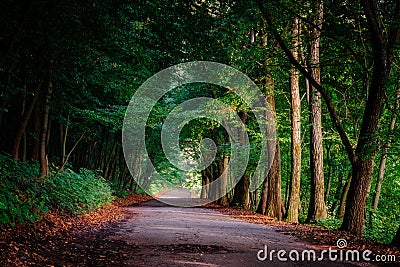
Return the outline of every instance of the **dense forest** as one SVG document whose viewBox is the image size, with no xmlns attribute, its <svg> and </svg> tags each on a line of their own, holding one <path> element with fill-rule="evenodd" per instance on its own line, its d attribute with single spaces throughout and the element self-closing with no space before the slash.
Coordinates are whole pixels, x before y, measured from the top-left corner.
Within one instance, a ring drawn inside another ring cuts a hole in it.
<svg viewBox="0 0 400 267">
<path fill-rule="evenodd" d="M 57 208 L 78 212 L 83 208 L 91 209 L 112 199 L 112 194 L 123 194 L 126 190 L 140 192 L 162 188 L 155 178 L 154 170 L 172 184 L 178 184 L 196 192 L 204 199 L 221 194 L 217 202 L 225 206 L 237 206 L 294 223 L 310 223 L 343 230 L 386 243 L 400 244 L 400 140 L 398 123 L 400 98 L 400 2 L 395 0 L 329 1 L 322 0 L 280 1 L 176 0 L 30 1 L 3 0 L 1 4 L 0 51 L 0 223 L 5 224 L 35 220 L 50 209 Z M 226 64 L 247 75 L 260 88 L 274 115 L 277 137 L 269 170 L 256 169 L 263 142 L 254 112 L 231 88 L 202 83 L 188 84 L 170 91 L 162 97 L 152 109 L 146 125 L 146 146 L 148 157 L 138 154 L 128 163 L 140 166 L 135 174 L 129 170 L 123 153 L 122 134 L 125 113 L 130 100 L 141 85 L 154 74 L 174 65 L 192 61 L 210 61 Z M 178 139 L 181 150 L 196 153 L 204 138 L 212 139 L 217 146 L 215 158 L 205 170 L 188 173 L 168 162 L 160 141 L 163 124 L 170 112 L 186 101 L 199 97 L 213 98 L 230 106 L 240 118 L 249 136 L 250 157 L 244 173 L 232 190 L 227 190 L 230 177 L 224 174 L 230 160 L 231 151 L 228 134 L 220 124 L 208 118 L 193 119 L 183 127 Z M 216 190 L 199 190 L 220 176 L 223 181 Z M 256 189 L 252 183 L 254 173 L 263 181 Z"/>
</svg>

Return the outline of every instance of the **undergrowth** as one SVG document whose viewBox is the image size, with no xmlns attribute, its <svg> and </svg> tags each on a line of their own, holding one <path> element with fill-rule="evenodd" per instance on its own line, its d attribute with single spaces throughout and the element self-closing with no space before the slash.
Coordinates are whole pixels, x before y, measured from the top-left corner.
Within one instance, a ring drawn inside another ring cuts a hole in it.
<svg viewBox="0 0 400 267">
<path fill-rule="evenodd" d="M 364 229 L 363 237 L 383 243 L 389 244 L 393 237 L 396 232 L 398 226 L 396 214 L 389 214 L 379 211 L 374 212 L 368 211 L 367 213 L 368 215 Z M 330 230 L 339 229 L 343 220 L 330 216 L 326 219 L 318 220 L 312 223 L 312 225 L 321 226 Z"/>
<path fill-rule="evenodd" d="M 43 215 L 51 210 L 58 210 L 73 214 L 77 214 L 92 210 L 113 200 L 113 191 L 107 181 L 90 170 L 82 169 L 77 173 L 68 168 L 56 176 L 52 173 L 48 178 L 42 179 L 39 178 L 39 168 L 37 163 L 25 162 L 14 160 L 7 156 L 0 155 L 0 226 L 13 225 L 18 222 L 32 222 L 40 219 Z"/>
</svg>

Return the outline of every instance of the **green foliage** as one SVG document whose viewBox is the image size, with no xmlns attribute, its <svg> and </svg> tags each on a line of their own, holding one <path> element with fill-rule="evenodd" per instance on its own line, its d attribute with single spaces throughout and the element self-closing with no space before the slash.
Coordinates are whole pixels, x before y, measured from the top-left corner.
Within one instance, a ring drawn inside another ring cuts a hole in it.
<svg viewBox="0 0 400 267">
<path fill-rule="evenodd" d="M 390 168 L 390 172 L 386 172 L 379 201 L 378 208 L 375 212 L 371 210 L 367 209 L 366 219 L 366 226 L 364 232 L 365 237 L 380 241 L 380 242 L 389 243 L 395 234 L 399 225 L 400 221 L 400 176 L 398 165 L 399 159 L 398 155 L 394 155 L 387 158 L 387 168 Z M 371 187 L 373 189 L 376 187 L 374 182 Z M 371 202 L 374 194 L 371 194 Z"/>
<path fill-rule="evenodd" d="M 53 209 L 57 209 L 74 214 L 92 210 L 106 203 L 110 203 L 113 198 L 111 188 L 104 178 L 96 176 L 93 171 L 82 169 L 78 174 L 71 170 L 67 169 L 56 177 L 52 176 L 48 179 L 44 181 L 39 180 L 38 164 L 22 162 L 12 159 L 7 156 L 0 155 L 0 224 L 7 225 L 12 225 L 18 222 L 22 223 L 27 221 L 32 222 L 40 219 L 42 215 Z"/>
<path fill-rule="evenodd" d="M 0 180 L 0 223 L 5 224 L 13 224 L 16 222 L 33 221 L 40 218 L 40 213 L 48 211 L 47 205 L 47 201 L 44 195 L 38 194 L 38 186 L 34 181 L 38 174 L 38 168 L 37 164 L 29 164 L 16 161 L 6 156 L 0 156 L 0 171 L 1 175 Z"/>
<path fill-rule="evenodd" d="M 364 236 L 371 239 L 376 240 L 379 242 L 387 243 L 391 242 L 398 228 L 399 224 L 399 219 L 397 214 L 393 213 L 388 213 L 387 210 L 383 211 L 378 211 L 376 212 L 368 211 L 367 214 L 368 221 L 367 219 L 367 226 L 364 230 Z"/>
<path fill-rule="evenodd" d="M 113 200 L 111 187 L 105 179 L 95 175 L 95 172 L 87 169 L 81 169 L 79 173 L 76 173 L 69 169 L 67 169 L 55 177 L 50 177 L 43 188 L 47 188 L 48 193 L 53 208 L 57 208 L 65 212 L 71 212 L 75 214 L 89 211 L 106 203 L 110 203 Z"/>
<path fill-rule="evenodd" d="M 119 198 L 127 197 L 129 194 L 130 193 L 126 190 L 116 187 L 112 187 L 112 195 Z"/>
<path fill-rule="evenodd" d="M 128 196 L 130 192 L 125 188 L 122 188 L 122 187 L 119 183 L 118 179 L 112 179 L 108 181 L 110 183 L 112 194 L 114 197 L 121 198 Z"/>
<path fill-rule="evenodd" d="M 288 193 L 291 169 L 290 137 L 291 133 L 289 79 L 289 62 L 275 42 L 254 1 L 99 1 L 38 1 L 30 5 L 9 0 L 2 10 L 0 36 L 1 47 L 0 56 L 0 124 L 5 135 L 0 135 L 1 152 L 10 152 L 15 133 L 21 120 L 21 110 L 25 110 L 34 94 L 39 93 L 40 97 L 36 109 L 40 110 L 44 102 L 45 82 L 51 77 L 54 88 L 50 103 L 52 127 L 48 142 L 50 165 L 56 166 L 60 157 L 59 145 L 63 140 L 63 134 L 55 134 L 59 126 L 66 132 L 67 153 L 83 132 L 87 133 L 70 158 L 70 165 L 101 170 L 105 178 L 129 181 L 130 176 L 122 154 L 120 133 L 126 106 L 138 87 L 153 74 L 174 64 L 196 60 L 208 60 L 228 64 L 245 73 L 264 90 L 267 73 L 273 78 L 281 154 L 283 200 Z M 324 1 L 325 8 L 321 39 L 321 66 L 322 83 L 334 105 L 352 145 L 356 145 L 366 100 L 373 62 L 368 28 L 358 0 L 339 4 L 335 1 Z M 78 174 L 69 169 L 44 181 L 38 179 L 38 164 L 15 161 L 0 155 L 0 223 L 33 221 L 52 208 L 74 213 L 92 209 L 111 200 L 111 195 L 122 197 L 128 193 L 122 189 L 110 188 L 106 181 L 91 171 L 82 168 Z M 198 83 L 176 88 L 162 97 L 154 107 L 147 122 L 146 145 L 152 164 L 165 179 L 155 184 L 155 191 L 164 188 L 164 182 L 198 188 L 202 182 L 197 173 L 190 179 L 180 170 L 169 163 L 162 150 L 159 140 L 163 121 L 173 109 L 185 101 L 197 97 L 214 97 L 241 112 L 250 112 L 246 124 L 251 146 L 248 173 L 254 172 L 259 156 L 260 134 L 253 115 L 238 97 L 224 88 Z M 387 127 L 392 117 L 400 114 L 394 105 L 399 84 L 399 71 L 393 71 L 387 84 L 385 107 L 380 126 L 374 139 L 379 147 L 390 140 L 386 173 L 377 213 L 367 215 L 366 237 L 388 242 L 400 221 L 400 200 L 399 131 L 388 132 Z M 339 137 L 323 103 L 324 156 L 325 182 L 331 177 L 330 192 L 325 202 L 335 214 L 351 166 Z M 301 45 L 303 66 L 309 59 L 310 32 L 316 25 L 310 24 L 317 1 L 264 1 L 271 14 L 278 14 L 272 21 L 286 43 L 290 48 L 293 17 L 302 17 Z M 219 154 L 229 154 L 229 144 L 226 133 L 214 120 L 198 119 L 187 123 L 180 135 L 181 150 L 191 151 L 195 158 L 202 138 L 213 138 L 218 144 Z M 309 114 L 304 79 L 301 77 L 300 88 L 302 97 L 302 132 L 301 223 L 306 219 L 311 187 L 309 161 Z M 31 158 L 38 138 L 34 123 L 29 123 L 26 130 L 26 157 Z M 396 1 L 381 1 L 383 22 L 388 27 L 392 24 L 390 11 Z M 329 228 L 337 228 L 341 222 L 333 217 L 316 223 Z M 135 179 L 156 179 L 144 168 Z M 147 167 L 142 155 L 134 155 L 133 164 Z M 374 189 L 373 180 L 369 203 Z M 395 64 L 399 65 L 398 51 Z"/>
<path fill-rule="evenodd" d="M 338 229 L 340 226 L 342 222 L 343 221 L 339 219 L 331 216 L 330 215 L 327 219 L 319 220 L 315 221 L 317 222 L 312 223 L 317 226 L 321 226 L 325 228 L 333 230 L 334 229 Z"/>
</svg>

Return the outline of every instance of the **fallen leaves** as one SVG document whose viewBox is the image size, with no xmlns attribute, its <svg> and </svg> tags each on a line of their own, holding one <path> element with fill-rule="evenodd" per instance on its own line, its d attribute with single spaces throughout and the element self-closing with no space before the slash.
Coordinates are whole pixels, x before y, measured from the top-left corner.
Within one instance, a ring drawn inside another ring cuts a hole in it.
<svg viewBox="0 0 400 267">
<path fill-rule="evenodd" d="M 361 251 L 368 250 L 372 251 L 374 255 L 389 255 L 387 254 L 395 255 L 400 262 L 400 250 L 397 248 L 387 244 L 379 243 L 369 239 L 358 237 L 347 232 L 339 230 L 332 230 L 307 224 L 295 224 L 277 220 L 254 212 L 237 208 L 228 208 L 213 204 L 209 204 L 205 207 L 217 210 L 222 213 L 230 216 L 234 218 L 246 221 L 252 223 L 262 224 L 270 226 L 274 228 L 279 232 L 283 234 L 296 236 L 298 238 L 307 242 L 320 246 L 327 246 L 336 247 L 337 240 L 343 238 L 347 240 L 347 249 L 355 249 Z"/>
<path fill-rule="evenodd" d="M 94 265 L 98 266 L 100 261 L 103 266 L 115 263 L 121 257 L 114 247 L 119 247 L 124 244 L 116 244 L 105 239 L 107 232 L 107 228 L 124 217 L 123 206 L 127 206 L 152 199 L 150 196 L 138 194 L 132 194 L 125 198 L 117 199 L 111 204 L 104 206 L 91 212 L 83 214 L 78 216 L 64 213 L 57 211 L 53 211 L 45 215 L 43 219 L 32 224 L 17 224 L 13 228 L 7 227 L 0 228 L 0 266 L 28 266 L 32 265 L 43 266 L 58 266 L 62 265 L 75 266 Z"/>
</svg>

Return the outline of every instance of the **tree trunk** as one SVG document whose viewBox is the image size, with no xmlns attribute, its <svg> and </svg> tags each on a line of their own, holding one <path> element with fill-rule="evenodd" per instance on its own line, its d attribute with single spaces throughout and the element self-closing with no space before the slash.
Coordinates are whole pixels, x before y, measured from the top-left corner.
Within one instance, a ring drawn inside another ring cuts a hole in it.
<svg viewBox="0 0 400 267">
<path fill-rule="evenodd" d="M 65 129 L 65 131 L 63 131 L 63 128 L 61 123 L 60 125 L 61 132 L 62 130 L 63 132 L 62 137 L 61 152 L 61 165 L 64 165 L 65 161 L 66 151 L 66 146 L 68 134 L 69 124 L 69 117 L 70 115 L 68 113 Z"/>
<path fill-rule="evenodd" d="M 391 69 L 394 52 L 394 46 L 399 38 L 400 34 L 400 14 L 395 14 L 396 19 L 392 29 L 385 30 L 379 10 L 379 5 L 377 1 L 361 1 L 367 19 L 370 35 L 373 54 L 374 67 L 367 101 L 363 116 L 362 124 L 353 162 L 353 175 L 349 191 L 343 223 L 341 229 L 361 236 L 363 232 L 367 192 L 370 186 L 371 176 L 373 168 L 373 161 L 376 151 L 376 144 L 375 135 L 382 111 L 386 85 Z M 400 9 L 400 3 L 397 3 L 397 10 Z M 385 34 L 389 31 L 389 35 Z"/>
<path fill-rule="evenodd" d="M 33 123 L 34 137 L 32 150 L 31 154 L 31 158 L 34 160 L 39 160 L 39 146 L 40 127 L 40 122 L 39 107 L 37 106 L 34 111 Z"/>
<path fill-rule="evenodd" d="M 333 214 L 336 210 L 336 209 L 340 203 L 341 194 L 346 184 L 346 182 L 343 176 L 344 175 L 340 175 L 336 189 L 334 195 L 334 200 L 330 210 Z"/>
<path fill-rule="evenodd" d="M 352 172 L 350 172 L 348 176 L 348 179 L 344 186 L 341 197 L 338 212 L 338 216 L 339 218 L 343 218 L 344 217 L 346 202 L 348 194 L 349 191 L 352 178 Z"/>
<path fill-rule="evenodd" d="M 281 166 L 280 147 L 278 139 L 276 142 L 276 149 L 274 159 L 269 172 L 267 176 L 268 184 L 268 191 L 264 214 L 270 217 L 277 218 L 275 219 L 281 220 L 285 211 L 282 199 L 281 190 Z"/>
<path fill-rule="evenodd" d="M 362 235 L 365 210 L 367 191 L 370 185 L 373 159 L 376 151 L 374 134 L 375 135 L 381 114 L 382 110 L 382 103 L 385 91 L 386 83 L 388 79 L 392 64 L 395 50 L 395 46 L 400 36 L 400 2 L 396 2 L 395 10 L 391 25 L 386 30 L 383 24 L 378 0 L 360 1 L 364 12 L 368 26 L 371 43 L 373 60 L 373 72 L 369 88 L 368 97 L 365 107 L 359 137 L 355 151 L 341 123 L 332 101 L 324 87 L 314 79 L 300 63 L 294 59 L 281 36 L 275 28 L 270 15 L 264 7 L 262 1 L 257 1 L 258 5 L 264 16 L 265 20 L 272 30 L 276 40 L 289 59 L 321 94 L 325 101 L 330 115 L 345 148 L 353 169 L 353 175 L 348 197 L 345 214 L 341 229 L 358 235 Z"/>
<path fill-rule="evenodd" d="M 268 173 L 263 182 L 261 194 L 261 198 L 256 211 L 258 213 L 265 215 L 266 209 L 266 205 L 268 197 L 269 188 L 269 184 Z"/>
<path fill-rule="evenodd" d="M 21 139 L 25 132 L 26 127 L 36 104 L 38 99 L 40 84 L 39 87 L 33 95 L 28 107 L 27 108 L 24 112 L 17 131 L 15 136 L 12 148 L 12 157 L 16 160 L 19 156 L 19 150 Z"/>
<path fill-rule="evenodd" d="M 75 149 L 78 145 L 81 140 L 82 140 L 86 133 L 85 131 L 75 143 L 68 154 L 66 156 L 63 163 L 59 169 L 57 171 L 54 176 L 55 177 L 62 171 L 64 170 L 65 166 L 67 163 L 70 157 Z M 90 153 L 85 153 L 86 155 Z"/>
<path fill-rule="evenodd" d="M 103 131 L 102 139 L 100 147 L 100 153 L 98 157 L 98 162 L 97 164 L 98 168 L 104 170 L 106 157 L 108 149 L 109 139 L 110 141 L 110 136 L 109 132 L 105 129 Z"/>
<path fill-rule="evenodd" d="M 23 144 L 22 149 L 22 162 L 26 162 L 27 158 L 27 136 L 26 131 L 23 135 L 22 140 Z"/>
<path fill-rule="evenodd" d="M 259 199 L 259 190 L 257 189 L 249 193 L 250 207 L 251 211 L 252 210 L 258 206 L 259 201 L 258 197 Z"/>
<path fill-rule="evenodd" d="M 332 179 L 333 169 L 331 159 L 332 161 L 331 154 L 331 145 L 327 146 L 327 151 L 328 169 L 328 179 L 326 185 L 325 196 L 325 200 L 329 197 L 331 188 L 331 183 Z"/>
<path fill-rule="evenodd" d="M 117 142 L 114 140 L 112 143 L 111 151 L 107 151 L 108 159 L 109 160 L 106 160 L 103 171 L 103 177 L 107 179 L 108 177 L 109 179 L 110 175 L 112 164 L 113 161 L 116 156 Z"/>
<path fill-rule="evenodd" d="M 373 198 L 373 202 L 372 207 L 373 211 L 376 211 L 378 207 L 379 200 L 384 176 L 386 167 L 386 160 L 387 156 L 388 148 L 385 143 L 385 147 L 383 149 L 381 159 L 380 161 L 378 175 Z"/>
<path fill-rule="evenodd" d="M 269 170 L 264 179 L 261 198 L 257 210 L 258 213 L 264 214 L 281 220 L 284 213 L 284 208 L 282 200 L 281 189 L 281 164 L 280 151 L 279 140 L 280 139 L 276 138 L 276 148 L 274 158 Z M 265 86 L 266 90 L 266 99 L 270 106 L 275 117 L 276 117 L 276 112 L 274 90 L 274 81 L 272 77 L 268 68 L 268 62 L 266 62 L 267 67 L 265 80 L 266 80 Z M 266 45 L 266 41 L 263 41 L 264 45 Z"/>
<path fill-rule="evenodd" d="M 218 177 L 215 170 L 216 168 L 215 164 L 211 164 L 204 170 L 207 172 L 207 176 L 209 179 L 209 184 L 207 192 L 209 200 L 210 199 L 215 199 L 216 197 L 216 183 L 213 183 L 217 176 Z"/>
<path fill-rule="evenodd" d="M 210 180 L 207 174 L 207 169 L 205 169 L 201 171 L 202 179 L 202 188 L 200 196 L 201 199 L 206 199 L 208 196 Z"/>
<path fill-rule="evenodd" d="M 40 169 L 40 176 L 43 178 L 47 177 L 49 173 L 48 172 L 48 162 L 47 145 L 46 147 L 47 142 L 49 121 L 49 111 L 50 113 L 49 106 L 50 100 L 53 89 L 53 84 L 51 80 L 50 80 L 48 84 L 48 86 L 45 100 L 44 105 L 44 109 L 42 125 L 42 130 L 40 136 L 39 143 L 40 149 L 39 153 Z"/>
<path fill-rule="evenodd" d="M 327 212 L 324 195 L 325 194 L 324 185 L 323 154 L 322 133 L 322 105 L 321 96 L 317 89 L 311 85 L 310 88 L 311 93 L 310 98 L 310 160 L 311 182 L 311 186 L 310 201 L 307 221 L 313 221 L 319 219 L 325 219 L 327 216 Z M 313 31 L 313 35 L 310 53 L 311 57 L 310 61 L 311 65 L 311 74 L 314 80 L 319 84 L 321 83 L 319 62 L 320 58 L 319 48 L 320 44 L 320 38 L 323 16 L 323 5 L 320 1 L 314 21 L 315 27 Z"/>
<path fill-rule="evenodd" d="M 299 72 L 292 64 L 290 71 L 290 81 L 291 103 L 291 126 L 292 130 L 291 135 L 291 160 L 290 193 L 286 219 L 291 222 L 298 222 L 298 211 L 300 200 L 300 190 L 301 168 L 301 104 L 299 82 Z M 294 18 L 294 27 L 292 33 L 292 45 L 293 43 L 292 54 L 297 61 L 300 42 L 300 22 L 298 18 Z"/>
<path fill-rule="evenodd" d="M 249 209 L 250 200 L 249 197 L 249 193 L 250 175 L 248 174 L 244 174 L 237 183 L 234 188 L 234 192 L 230 207 L 231 206 L 236 206 L 241 207 L 245 209 Z"/>
<path fill-rule="evenodd" d="M 279 141 L 276 141 L 276 149 L 274 159 L 268 172 L 264 180 L 261 193 L 261 198 L 257 208 L 257 213 L 269 216 L 276 219 L 281 220 L 285 211 L 282 199 L 281 184 L 281 161 Z"/>
<path fill-rule="evenodd" d="M 396 121 L 396 116 L 394 113 L 393 116 L 390 122 L 389 128 L 388 139 L 383 148 L 380 162 L 377 181 L 374 194 L 373 201 L 373 211 L 376 211 L 378 207 L 379 197 L 380 199 L 381 188 L 383 181 L 384 176 L 386 167 L 386 162 L 388 151 L 390 147 L 391 139 L 391 134 L 394 130 Z M 400 99 L 400 89 L 398 89 L 397 92 L 397 97 L 396 102 L 394 108 L 394 112 L 398 111 Z"/>
<path fill-rule="evenodd" d="M 240 179 L 236 185 L 235 186 L 233 192 L 234 192 L 233 197 L 231 202 L 231 206 L 237 206 L 242 207 L 245 209 L 249 209 L 250 207 L 249 189 L 250 181 L 250 175 L 245 173 Z M 247 112 L 242 112 L 238 115 L 244 124 L 247 122 L 247 118 L 248 116 Z M 240 131 L 239 134 L 242 140 L 247 133 L 244 131 Z"/>
<path fill-rule="evenodd" d="M 222 159 L 219 162 L 218 166 L 220 178 L 218 179 L 218 183 L 219 195 L 221 196 L 217 201 L 217 203 L 223 206 L 229 206 L 229 202 L 227 196 L 227 191 L 228 173 L 228 169 L 227 171 L 229 159 L 228 156 L 224 155 Z"/>
<path fill-rule="evenodd" d="M 352 177 L 346 201 L 345 213 L 343 219 L 343 223 L 340 229 L 348 231 L 357 235 L 362 235 L 363 231 L 365 215 L 365 207 L 367 196 L 368 189 L 370 185 L 373 162 L 372 158 L 365 160 L 358 160 L 353 168 L 352 173 Z"/>
</svg>

